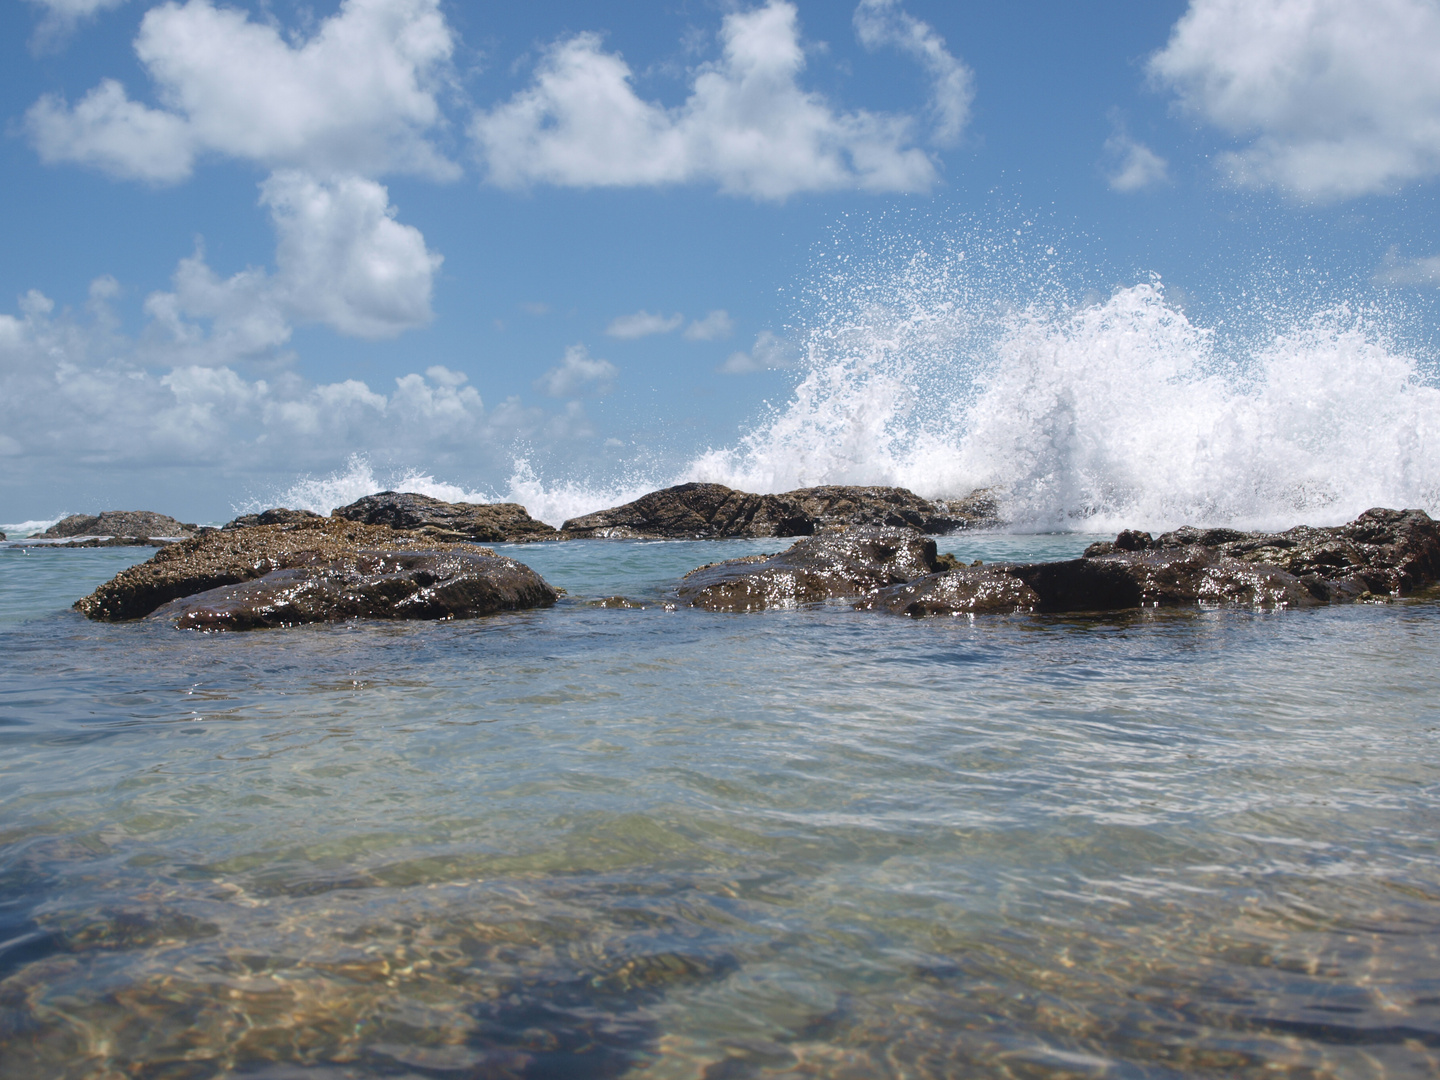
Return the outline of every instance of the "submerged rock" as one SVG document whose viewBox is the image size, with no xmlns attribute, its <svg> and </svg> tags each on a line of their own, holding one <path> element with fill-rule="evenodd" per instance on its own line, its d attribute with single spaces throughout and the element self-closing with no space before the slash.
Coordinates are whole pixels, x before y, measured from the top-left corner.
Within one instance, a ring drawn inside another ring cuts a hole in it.
<svg viewBox="0 0 1440 1080">
<path fill-rule="evenodd" d="M 338 559 L 318 554 L 308 558 L 300 552 L 286 559 L 287 565 L 250 581 L 221 587 L 167 602 L 147 617 L 152 620 L 173 622 L 178 629 L 241 630 L 363 618 L 431 620 L 474 617 L 498 612 L 551 606 L 558 594 L 531 568 L 482 548 L 464 550 L 383 551 L 366 549 Z"/>
<path fill-rule="evenodd" d="M 420 533 L 319 517 L 283 524 L 210 531 L 162 549 L 148 561 L 125 570 L 74 605 L 92 620 L 115 621 L 143 618 L 172 601 L 208 593 L 201 604 L 176 607 L 172 617 L 180 619 L 194 608 L 188 624 L 242 627 L 356 617 L 397 618 L 441 618 L 553 604 L 559 593 L 529 568 L 475 545 L 442 543 Z M 225 593 L 226 588 L 254 582 L 251 592 Z M 266 583 L 260 580 L 277 573 L 284 575 Z"/>
<path fill-rule="evenodd" d="M 868 528 L 802 539 L 780 554 L 734 559 L 701 567 L 687 574 L 678 587 L 679 600 L 712 611 L 739 612 L 866 596 L 883 588 L 931 574 L 945 565 L 936 554 L 935 542 L 914 529 Z"/>
<path fill-rule="evenodd" d="M 865 526 L 910 527 L 929 534 L 942 534 L 996 523 L 996 502 L 986 491 L 952 502 L 927 500 L 903 488 L 830 485 L 766 496 L 738 491 L 719 484 L 688 483 L 650 493 L 633 502 L 565 521 L 562 532 L 577 538 L 702 539 L 808 536 L 826 531 Z"/>
<path fill-rule="evenodd" d="M 308 510 L 279 507 L 266 510 L 259 513 L 240 516 L 225 524 L 222 528 L 228 530 L 266 525 L 286 524 L 313 519 L 318 520 L 323 516 Z"/>
<path fill-rule="evenodd" d="M 451 503 L 420 494 L 387 491 L 362 498 L 351 504 L 333 511 L 331 516 L 371 525 L 385 525 L 393 528 L 415 531 L 442 541 L 495 543 L 559 539 L 561 534 L 550 525 L 532 518 L 522 505 L 510 503 L 485 504 Z"/>
<path fill-rule="evenodd" d="M 111 540 L 147 542 L 155 538 L 177 538 L 195 533 L 196 526 L 182 523 L 173 517 L 149 511 L 106 511 L 96 515 L 73 514 L 66 517 L 39 535 L 44 539 L 62 539 L 72 537 L 103 537 Z"/>
</svg>

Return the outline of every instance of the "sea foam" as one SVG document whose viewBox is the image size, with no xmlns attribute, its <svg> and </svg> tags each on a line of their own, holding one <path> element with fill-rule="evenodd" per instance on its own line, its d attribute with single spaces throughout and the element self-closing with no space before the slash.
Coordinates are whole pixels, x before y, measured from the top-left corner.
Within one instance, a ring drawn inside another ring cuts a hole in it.
<svg viewBox="0 0 1440 1080">
<path fill-rule="evenodd" d="M 1421 358 L 1397 344 L 1392 314 L 1371 295 L 1326 302 L 1269 284 L 1229 302 L 1209 327 L 1188 317 L 1157 277 L 1099 294 L 1080 292 L 1054 249 L 1020 230 L 990 230 L 928 246 L 900 236 L 820 254 L 787 336 L 799 357 L 790 394 L 758 417 L 739 441 L 661 463 L 633 464 L 618 477 L 536 468 L 530 455 L 518 453 L 507 483 L 475 491 L 411 469 L 381 477 L 359 456 L 332 477 L 299 481 L 279 497 L 284 504 L 325 511 L 382 488 L 411 490 L 453 501 L 514 501 L 551 524 L 681 481 L 710 481 L 758 493 L 823 484 L 901 485 L 931 498 L 962 496 L 978 488 L 993 489 L 1012 528 L 1024 531 L 1162 529 L 1186 523 L 1257 528 L 1339 523 L 1376 504 L 1440 511 L 1440 390 Z"/>
</svg>

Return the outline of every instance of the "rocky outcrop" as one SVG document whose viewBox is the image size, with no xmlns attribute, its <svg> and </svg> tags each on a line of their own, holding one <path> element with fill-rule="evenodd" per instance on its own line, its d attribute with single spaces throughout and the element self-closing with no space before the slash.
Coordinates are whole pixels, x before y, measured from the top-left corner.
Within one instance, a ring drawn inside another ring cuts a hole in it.
<svg viewBox="0 0 1440 1080">
<path fill-rule="evenodd" d="M 1368 592 L 1373 595 L 1405 595 L 1440 580 L 1440 525 L 1422 510 L 1392 510 L 1375 507 L 1347 524 L 1334 527 L 1301 526 L 1279 533 L 1250 533 L 1227 529 L 1201 530 L 1189 526 L 1154 538 L 1143 532 L 1123 532 L 1114 541 L 1092 545 L 1085 553 L 1093 557 L 1129 553 L 1133 558 L 1174 560 L 1176 550 L 1202 548 L 1243 563 L 1272 566 L 1294 576 L 1327 600 Z"/>
<path fill-rule="evenodd" d="M 739 558 L 701 567 L 687 574 L 677 589 L 680 601 L 711 611 L 740 612 L 867 596 L 887 587 L 934 573 L 948 564 L 936 555 L 935 541 L 912 529 L 866 528 L 802 539 L 778 555 Z"/>
<path fill-rule="evenodd" d="M 387 491 L 362 498 L 351 504 L 333 511 L 331 516 L 371 525 L 385 525 L 393 528 L 414 531 L 441 541 L 495 543 L 559 539 L 561 534 L 550 525 L 533 519 L 522 505 L 510 503 L 485 504 L 449 503 L 425 495 Z"/>
<path fill-rule="evenodd" d="M 1440 526 L 1423 511 L 1372 509 L 1346 525 L 1324 528 L 1304 526 L 1274 534 L 1183 528 L 1155 538 L 1148 533 L 1126 530 L 1113 540 L 1091 545 L 1081 559 L 1055 563 L 1007 564 L 951 570 L 880 591 L 857 605 L 915 616 L 975 614 L 1009 611 L 1067 612 L 1120 610 L 1142 606 L 1196 604 L 1294 608 L 1407 595 L 1440 581 Z"/>
<path fill-rule="evenodd" d="M 143 542 L 156 538 L 173 538 L 192 534 L 197 526 L 182 523 L 170 516 L 148 511 L 106 511 L 96 515 L 71 514 L 40 534 L 43 539 L 60 539 L 83 536 L 133 540 Z"/>
<path fill-rule="evenodd" d="M 1195 546 L 1162 553 L 1116 554 L 1050 563 L 989 565 L 943 572 L 879 592 L 857 606 L 913 616 L 994 614 L 1008 612 L 1101 612 L 1174 604 L 1235 604 L 1254 607 L 1307 607 L 1324 602 L 1329 598 L 1280 568 L 1228 558 L 1206 548 Z"/>
<path fill-rule="evenodd" d="M 919 617 L 1027 612 L 1104 612 L 1155 606 L 1191 604 L 1297 608 L 1406 595 L 1440 582 L 1440 525 L 1423 512 L 1374 509 L 1346 525 L 1327 529 L 1303 527 L 1276 534 L 1253 534 L 1227 530 L 1181 529 L 1158 538 L 1127 530 L 1114 540 L 1090 546 L 1083 558 L 1055 562 L 958 566 L 917 532 L 902 530 L 861 530 L 803 540 L 778 556 L 760 556 L 702 567 L 686 577 L 678 588 L 679 599 L 715 611 L 749 611 L 841 597 L 854 598 L 854 607 Z"/>
<path fill-rule="evenodd" d="M 172 622 L 177 628 L 207 631 L 246 630 L 362 618 L 432 620 L 475 617 L 499 612 L 551 606 L 558 593 L 529 567 L 479 547 L 467 550 L 411 551 L 358 550 L 354 555 L 337 558 L 297 553 L 285 559 L 287 565 L 246 582 L 221 587 L 167 602 L 147 617 L 151 620 Z"/>
<path fill-rule="evenodd" d="M 308 510 L 279 507 L 266 510 L 259 513 L 240 516 L 225 524 L 222 528 L 228 530 L 253 527 L 259 525 L 267 525 L 288 524 L 300 521 L 321 519 L 322 515 Z"/>
<path fill-rule="evenodd" d="M 169 616 L 194 626 L 243 628 L 355 617 L 396 618 L 447 618 L 553 604 L 559 593 L 526 566 L 474 545 L 437 542 L 424 534 L 337 519 L 315 518 L 285 524 L 210 531 L 166 547 L 146 562 L 126 569 L 74 606 L 91 619 L 115 621 L 143 618 L 169 602 L 194 597 L 198 604 L 177 606 Z M 253 591 L 225 592 L 247 583 L 255 584 Z"/>
<path fill-rule="evenodd" d="M 647 494 L 631 503 L 568 520 L 561 529 L 568 536 L 579 538 L 704 539 L 810 536 L 827 531 L 868 526 L 909 527 L 931 535 L 996 524 L 996 503 L 985 491 L 952 502 L 927 500 L 901 487 L 822 486 L 766 496 L 742 492 L 717 484 L 687 483 Z"/>
</svg>

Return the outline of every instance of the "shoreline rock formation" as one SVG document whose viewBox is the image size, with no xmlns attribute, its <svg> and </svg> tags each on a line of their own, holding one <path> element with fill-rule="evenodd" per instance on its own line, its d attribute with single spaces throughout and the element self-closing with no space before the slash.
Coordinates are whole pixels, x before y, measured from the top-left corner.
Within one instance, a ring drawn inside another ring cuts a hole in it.
<svg viewBox="0 0 1440 1080">
<path fill-rule="evenodd" d="M 151 511 L 105 511 L 97 515 L 73 514 L 64 518 L 39 535 L 39 539 L 54 541 L 75 537 L 84 538 L 65 543 L 55 543 L 47 546 L 66 547 L 160 546 L 179 538 L 197 533 L 197 525 L 183 523 L 172 517 Z"/>
<path fill-rule="evenodd" d="M 733 560 L 693 570 L 676 589 L 679 600 L 712 611 L 747 611 L 841 598 L 853 599 L 855 608 L 919 617 L 1027 612 L 1100 612 L 1179 604 L 1305 607 L 1409 595 L 1440 582 L 1440 526 L 1423 511 L 1372 509 L 1346 525 L 1330 528 L 1304 526 L 1276 534 L 1185 528 L 1155 539 L 1144 533 L 1122 532 L 1115 541 L 1092 545 L 1080 559 L 1040 563 L 945 566 L 917 532 L 861 530 L 803 540 L 778 555 Z"/>
<path fill-rule="evenodd" d="M 567 520 L 560 529 L 567 537 L 609 539 L 710 539 L 808 536 L 827 531 L 861 527 L 909 527 L 928 534 L 943 534 L 998 524 L 996 503 L 991 493 L 980 491 L 956 501 L 929 501 L 903 488 L 831 485 L 765 495 L 741 492 L 719 484 L 688 483 L 649 493 L 630 503 Z"/>
<path fill-rule="evenodd" d="M 406 619 L 467 618 L 502 611 L 551 606 L 560 594 L 529 567 L 476 545 L 437 542 L 422 533 L 317 516 L 287 523 L 212 530 L 163 548 L 147 562 L 128 568 L 73 605 L 86 616 L 99 621 L 124 621 L 148 617 L 173 621 L 178 627 L 210 630 L 247 629 L 359 618 Z"/>
</svg>

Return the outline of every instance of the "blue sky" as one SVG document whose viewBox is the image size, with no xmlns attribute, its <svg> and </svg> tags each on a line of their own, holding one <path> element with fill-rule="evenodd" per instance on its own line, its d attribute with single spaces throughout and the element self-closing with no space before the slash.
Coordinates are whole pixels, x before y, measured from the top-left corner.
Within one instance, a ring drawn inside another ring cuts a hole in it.
<svg viewBox="0 0 1440 1080">
<path fill-rule="evenodd" d="M 670 476 L 701 450 L 728 445 L 796 385 L 810 294 L 838 245 L 860 260 L 889 243 L 941 250 L 1024 231 L 1028 252 L 1056 251 L 1068 297 L 1103 296 L 1158 274 L 1193 321 L 1214 327 L 1246 319 L 1242 296 L 1269 289 L 1391 305 L 1412 351 L 1429 355 L 1440 266 L 1434 181 L 1440 170 L 1440 7 L 1428 0 L 985 4 L 976 2 L 463 4 L 416 0 L 222 6 L 200 0 L 28 0 L 3 7 L 4 189 L 0 220 L 0 521 L 19 521 L 77 510 L 141 504 L 205 520 L 362 454 L 380 471 L 415 468 L 471 490 L 504 493 L 518 453 L 549 477 Z"/>
</svg>

